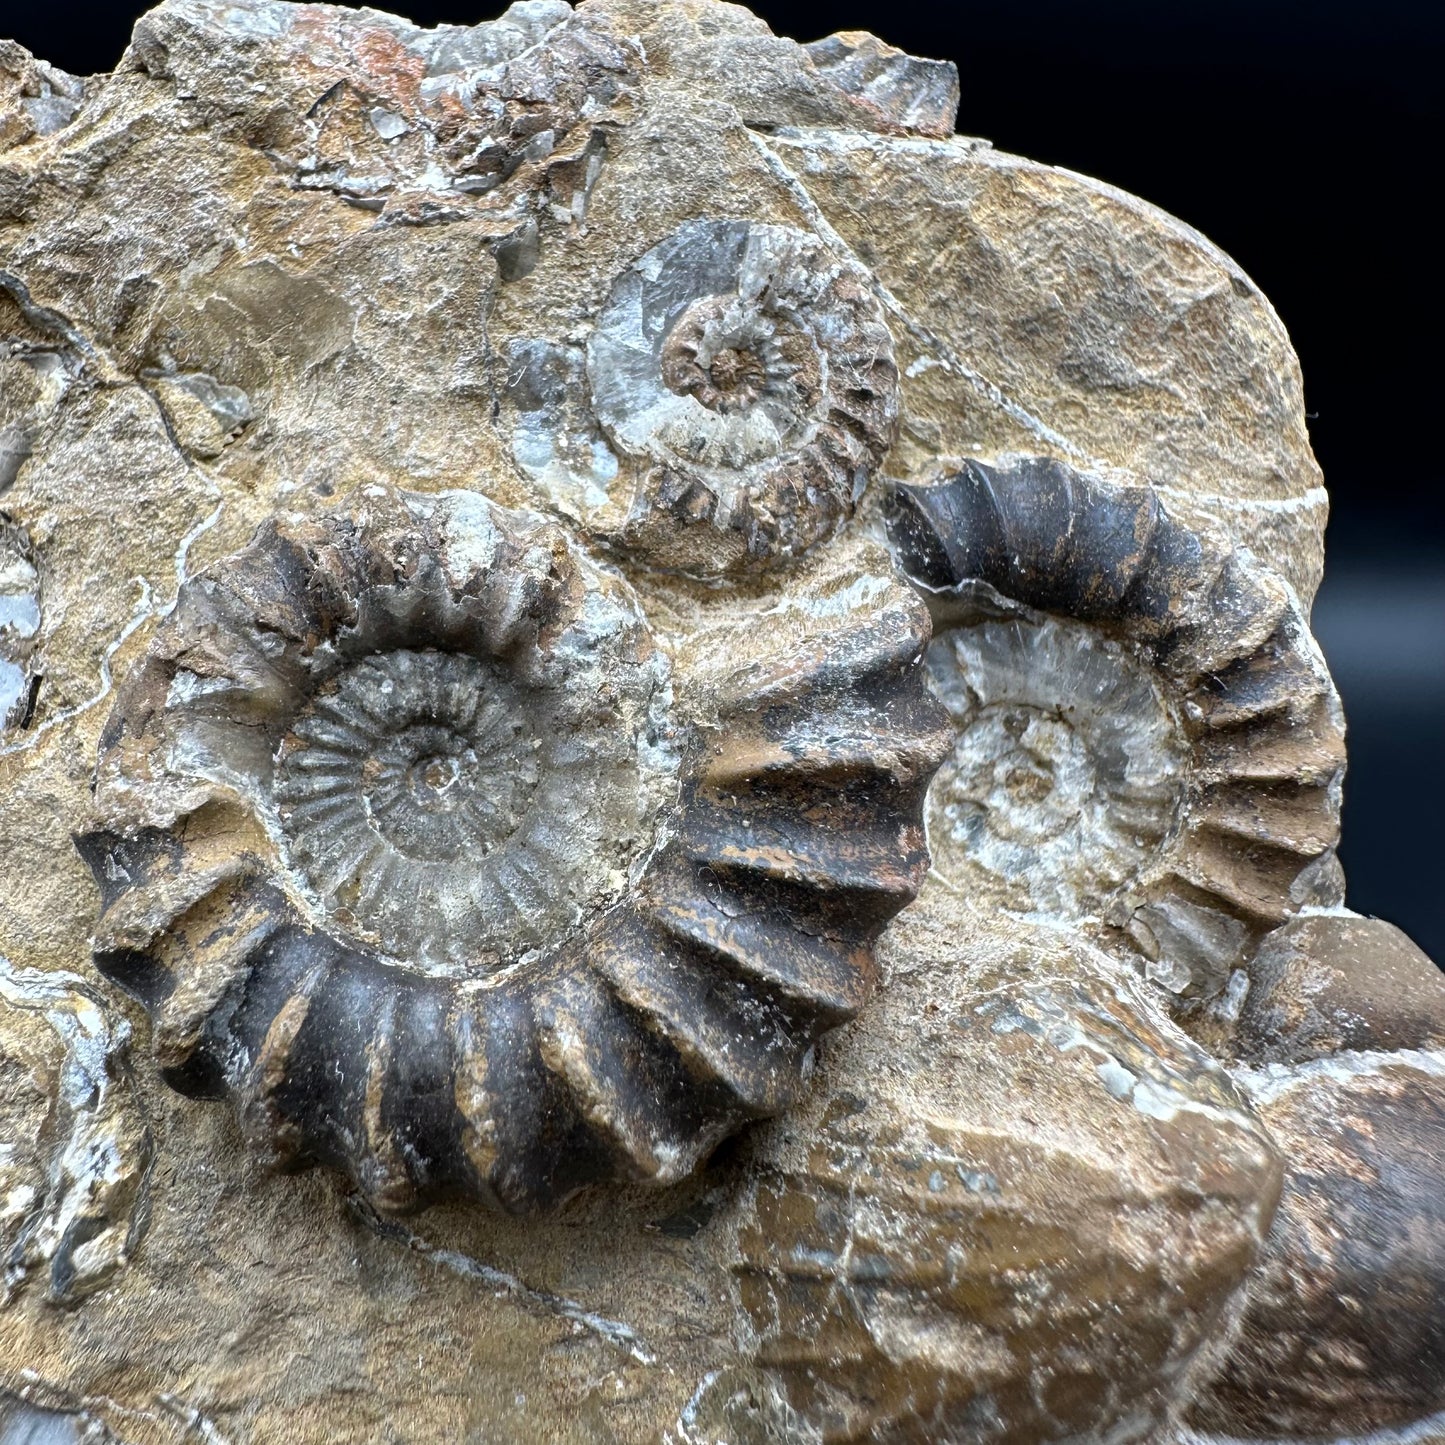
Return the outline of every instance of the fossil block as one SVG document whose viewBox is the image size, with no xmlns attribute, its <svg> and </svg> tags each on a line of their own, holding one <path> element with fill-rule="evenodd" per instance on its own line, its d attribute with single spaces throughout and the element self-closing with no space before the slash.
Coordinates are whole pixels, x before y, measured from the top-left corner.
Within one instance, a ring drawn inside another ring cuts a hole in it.
<svg viewBox="0 0 1445 1445">
<path fill-rule="evenodd" d="M 958 71 L 858 30 L 799 44 L 719 0 L 520 0 L 492 20 L 428 29 L 373 9 L 271 0 L 161 0 L 109 74 L 79 80 L 0 42 L 0 1437 L 296 1445 L 332 1440 L 1161 1442 L 1179 1428 L 1315 1428 L 1300 1381 L 1362 1428 L 1436 1407 L 1410 1380 L 1433 1360 L 1434 1206 L 1424 1179 L 1439 1017 L 1425 967 L 1385 925 L 1347 914 L 1337 854 L 1344 720 L 1308 623 L 1326 511 L 1288 338 L 1249 278 L 1192 229 L 1109 187 L 954 136 Z M 1356 1297 L 1399 1321 L 1392 1347 L 1361 1334 Z"/>
</svg>

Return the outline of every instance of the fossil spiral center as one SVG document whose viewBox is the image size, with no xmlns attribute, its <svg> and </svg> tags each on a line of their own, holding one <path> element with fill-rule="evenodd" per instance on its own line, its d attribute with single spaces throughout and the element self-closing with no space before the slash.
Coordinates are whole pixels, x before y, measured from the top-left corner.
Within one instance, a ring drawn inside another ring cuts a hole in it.
<svg viewBox="0 0 1445 1445">
<path fill-rule="evenodd" d="M 792 324 L 734 296 L 708 296 L 695 301 L 680 314 L 664 342 L 661 358 L 663 381 L 674 394 L 691 397 L 709 410 L 728 417 L 761 406 L 781 432 L 796 424 L 796 414 L 809 406 L 816 391 L 817 365 L 809 339 Z"/>
<path fill-rule="evenodd" d="M 418 806 L 428 811 L 449 810 L 455 803 L 454 786 L 467 774 L 471 774 L 475 768 L 475 754 L 468 748 L 465 763 L 454 756 L 425 758 L 408 769 L 408 781 Z"/>
<path fill-rule="evenodd" d="M 946 787 L 945 812 L 956 822 L 985 819 L 1001 834 L 1021 845 L 1038 845 L 1065 832 L 1086 806 L 1098 783 L 1087 745 L 1064 715 L 1046 713 L 1034 707 L 1003 705 L 984 709 L 971 728 L 969 743 Z"/>
<path fill-rule="evenodd" d="M 470 854 L 484 856 L 515 832 L 537 779 L 533 741 L 527 736 L 515 687 L 496 671 L 471 658 L 449 654 L 401 650 L 366 659 L 342 675 L 297 724 L 296 735 L 307 740 L 304 766 L 309 776 L 329 787 L 328 798 L 354 791 L 378 841 L 409 859 L 442 862 Z M 282 765 L 287 792 L 294 794 L 303 754 L 291 752 Z M 318 810 L 291 806 L 292 827 L 310 828 Z"/>
<path fill-rule="evenodd" d="M 504 816 L 497 803 L 513 803 L 511 779 L 502 778 L 489 788 L 477 750 L 468 734 L 449 725 L 418 723 L 380 741 L 376 754 L 362 769 L 364 804 L 379 834 L 401 853 L 413 858 L 447 858 L 469 843 L 485 852 L 515 829 L 517 816 Z"/>
<path fill-rule="evenodd" d="M 755 352 L 726 348 L 716 354 L 708 371 L 708 379 L 717 395 L 716 405 L 722 410 L 731 404 L 751 405 L 760 394 L 768 378 L 764 362 Z"/>
<path fill-rule="evenodd" d="M 985 622 L 952 630 L 936 639 L 927 656 L 931 687 L 952 715 L 958 732 L 955 747 L 931 786 L 926 811 L 929 839 L 938 872 L 976 895 L 1021 912 L 1072 916 L 1095 910 L 1145 869 L 1174 827 L 1182 802 L 1187 746 L 1156 683 L 1133 657 L 1083 625 L 1046 619 Z"/>
<path fill-rule="evenodd" d="M 463 897 L 459 889 L 471 871 L 506 848 L 530 814 L 541 775 L 542 741 L 529 723 L 532 711 L 522 690 L 500 668 L 470 656 L 426 650 L 399 649 L 366 657 L 324 687 L 296 720 L 276 762 L 275 794 L 293 854 L 316 893 L 362 928 L 387 940 L 403 936 L 407 890 L 452 895 L 457 920 L 483 906 L 482 896 Z"/>
</svg>

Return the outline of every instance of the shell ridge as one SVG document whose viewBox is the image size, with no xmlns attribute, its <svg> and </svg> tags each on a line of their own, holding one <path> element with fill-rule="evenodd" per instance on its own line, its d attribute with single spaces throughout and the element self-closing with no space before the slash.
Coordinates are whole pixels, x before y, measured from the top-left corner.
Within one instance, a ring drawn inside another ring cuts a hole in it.
<svg viewBox="0 0 1445 1445">
<path fill-rule="evenodd" d="M 1258 559 L 1180 521 L 1149 488 L 1115 487 L 1048 459 L 1011 459 L 996 465 L 970 460 L 930 482 L 897 484 L 886 520 L 896 557 L 945 622 L 932 652 L 931 677 L 964 733 L 929 796 L 930 840 L 958 851 L 961 868 L 984 867 L 1046 915 L 1098 922 L 1143 957 L 1144 970 L 1174 993 L 1186 1014 L 1221 990 L 1264 933 L 1312 898 L 1338 902 L 1329 869 L 1337 836 L 1343 726 L 1331 681 L 1289 589 Z M 1093 844 L 1069 849 L 1064 881 L 1048 895 L 1028 879 L 1038 849 L 1056 848 L 1071 826 L 1092 828 Z M 1088 813 L 1097 796 L 1113 798 L 1108 813 Z M 1048 708 L 1041 699 L 1049 687 L 1063 690 Z M 1090 769 L 1113 783 L 1084 785 Z M 967 639 L 967 666 L 960 664 L 959 639 Z M 968 589 L 993 588 L 997 603 Z"/>
<path fill-rule="evenodd" d="M 424 498 L 373 490 L 314 518 L 274 517 L 237 556 L 190 580 L 148 655 L 122 684 L 97 757 L 98 825 L 76 843 L 103 888 L 98 943 L 125 943 L 113 972 L 140 992 L 154 1018 L 153 1050 L 171 1082 L 201 1096 L 230 1095 L 249 1141 L 283 1171 L 322 1165 L 343 1173 L 379 1208 L 399 1213 L 456 1194 L 514 1214 L 552 1208 L 599 1179 L 672 1183 L 746 1120 L 776 1113 L 798 1092 L 815 1039 L 863 1005 L 877 976 L 871 948 L 887 919 L 915 895 L 926 862 L 919 819 L 925 777 L 944 752 L 944 724 L 917 664 L 928 637 L 926 611 L 888 580 L 842 592 L 806 641 L 782 627 L 762 660 L 699 692 L 761 750 L 711 781 L 698 718 L 678 717 L 668 662 L 625 581 L 595 566 L 553 521 L 463 492 Z M 174 686 L 177 662 L 200 649 L 225 687 Z"/>
</svg>

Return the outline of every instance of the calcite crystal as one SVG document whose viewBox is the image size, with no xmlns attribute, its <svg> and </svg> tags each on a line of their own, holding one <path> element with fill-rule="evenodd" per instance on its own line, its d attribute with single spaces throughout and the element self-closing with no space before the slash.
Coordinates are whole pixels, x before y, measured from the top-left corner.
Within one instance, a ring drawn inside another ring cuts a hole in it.
<svg viewBox="0 0 1445 1445">
<path fill-rule="evenodd" d="M 0 42 L 0 1442 L 717 1441 L 1126 1442 L 1445 1440 L 1444 980 L 1401 933 L 1348 911 L 1336 852 L 1344 718 L 1309 625 L 1327 510 L 1288 337 L 1250 279 L 1198 234 L 1129 195 L 954 134 L 958 73 L 855 31 L 800 45 L 716 0 L 521 0 L 495 21 L 427 30 L 376 11 L 265 0 L 163 0 L 110 74 L 81 80 Z"/>
</svg>

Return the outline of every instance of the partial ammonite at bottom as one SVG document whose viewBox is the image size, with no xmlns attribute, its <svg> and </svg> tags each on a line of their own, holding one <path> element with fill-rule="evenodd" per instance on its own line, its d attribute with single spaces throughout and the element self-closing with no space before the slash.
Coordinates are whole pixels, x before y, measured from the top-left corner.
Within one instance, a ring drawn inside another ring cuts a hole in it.
<svg viewBox="0 0 1445 1445">
<path fill-rule="evenodd" d="M 760 635 L 748 663 L 701 680 L 676 675 L 626 582 L 596 565 L 552 522 L 462 493 L 427 496 L 371 489 L 323 516 L 273 519 L 245 549 L 191 580 L 120 690 L 99 746 L 95 826 L 76 840 L 102 891 L 96 963 L 152 1012 L 154 1053 L 169 1083 L 192 1096 L 233 1098 L 248 1136 L 280 1168 L 333 1165 L 388 1210 L 459 1194 L 511 1212 L 546 1208 L 605 1178 L 672 1183 L 747 1120 L 777 1113 L 801 1087 L 820 1033 L 855 1014 L 874 986 L 873 941 L 915 892 L 927 867 L 920 808 L 928 782 L 948 743 L 945 722 L 916 665 L 929 636 L 926 609 L 904 588 L 841 589 L 822 624 Z"/>
</svg>

